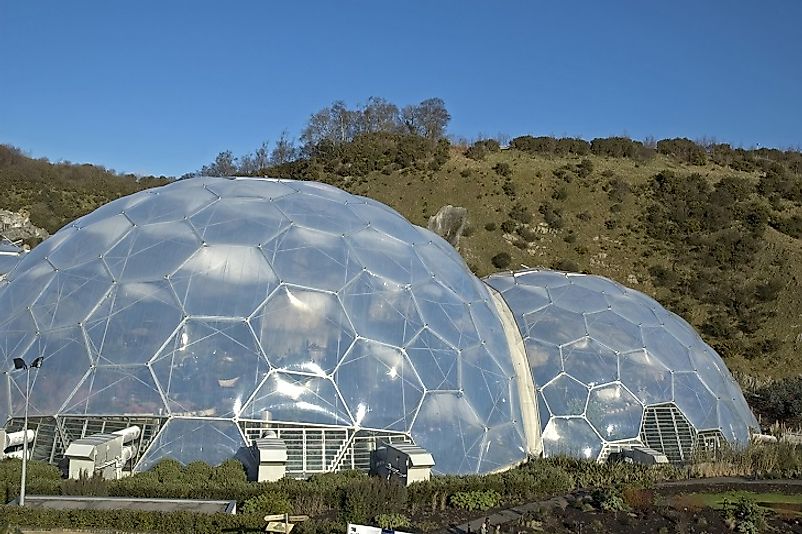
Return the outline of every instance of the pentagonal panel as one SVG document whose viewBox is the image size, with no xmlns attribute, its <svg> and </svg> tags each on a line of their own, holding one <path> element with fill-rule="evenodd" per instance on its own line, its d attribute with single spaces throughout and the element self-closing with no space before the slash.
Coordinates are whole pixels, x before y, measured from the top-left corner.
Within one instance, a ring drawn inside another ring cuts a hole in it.
<svg viewBox="0 0 802 534">
<path fill-rule="evenodd" d="M 251 315 L 277 285 L 277 278 L 258 248 L 252 247 L 221 245 L 211 245 L 202 247 L 170 277 L 170 281 L 187 313 L 193 315 L 246 317 Z"/>
<path fill-rule="evenodd" d="M 142 366 L 111 367 L 103 366 L 92 368 L 75 393 L 65 404 L 62 413 L 89 415 L 112 415 L 135 414 L 162 415 L 166 412 L 164 403 L 154 382 L 149 367 Z"/>
<path fill-rule="evenodd" d="M 592 386 L 613 381 L 618 378 L 618 359 L 615 352 L 591 338 L 586 337 L 562 347 L 563 361 L 565 372 L 586 385 Z"/>
<path fill-rule="evenodd" d="M 589 313 L 602 311 L 608 309 L 608 304 L 603 294 L 588 289 L 572 283 L 568 285 L 553 288 L 549 290 L 553 303 L 563 309 L 576 313 Z"/>
<path fill-rule="evenodd" d="M 172 273 L 194 253 L 198 250 L 201 244 L 196 234 L 187 224 L 181 222 L 150 225 L 133 229 L 108 252 L 104 256 L 104 260 L 115 279 L 122 281 L 147 281 L 160 280 Z"/>
<path fill-rule="evenodd" d="M 343 237 L 316 230 L 294 226 L 263 246 L 264 252 L 282 282 L 286 282 L 314 289 L 337 291 L 341 289 L 355 276 L 362 271 L 362 267 L 356 261 L 351 250 Z"/>
<path fill-rule="evenodd" d="M 55 415 L 89 369 L 90 363 L 84 338 L 79 327 L 71 327 L 39 334 L 22 357 L 28 363 L 40 356 L 44 357 L 41 368 L 31 372 L 30 415 Z M 12 394 L 13 412 L 15 416 L 24 414 L 24 395 L 20 393 L 15 399 Z M 25 391 L 25 373 L 14 373 L 19 392 Z"/>
<path fill-rule="evenodd" d="M 261 199 L 231 198 L 223 198 L 198 212 L 190 218 L 190 222 L 204 242 L 210 244 L 237 245 L 256 246 L 269 240 L 290 226 L 290 220 L 269 202 Z"/>
<path fill-rule="evenodd" d="M 414 301 L 412 290 L 407 287 L 398 285 L 373 275 L 368 272 L 363 272 L 341 291 L 340 295 L 347 314 L 353 324 L 357 334 L 363 337 L 397 346 L 404 345 L 421 330 L 423 323 Z"/>
<path fill-rule="evenodd" d="M 642 331 L 645 347 L 648 352 L 659 360 L 664 366 L 673 371 L 691 371 L 693 368 L 687 347 L 682 344 L 672 335 L 668 331 L 661 327 L 643 327 Z"/>
<path fill-rule="evenodd" d="M 502 424 L 515 418 L 513 414 L 514 408 L 512 375 L 506 374 L 487 351 L 485 347 L 480 345 L 461 351 L 461 388 L 469 402 L 486 426 L 492 426 Z"/>
<path fill-rule="evenodd" d="M 455 392 L 433 392 L 426 395 L 412 429 L 412 435 L 416 444 L 424 448 L 432 454 L 435 461 L 435 470 L 440 473 L 461 474 L 477 473 L 481 452 L 481 444 L 485 435 L 485 427 L 479 417 L 463 396 Z"/>
<path fill-rule="evenodd" d="M 198 460 L 214 466 L 236 456 L 246 445 L 236 424 L 228 421 L 173 418 L 166 423 L 136 466 L 135 471 L 140 472 L 149 470 L 162 460 L 170 458 L 185 464 Z"/>
<path fill-rule="evenodd" d="M 406 348 L 407 356 L 417 372 L 426 388 L 431 390 L 442 389 L 456 390 L 460 388 L 459 371 L 459 353 L 456 349 L 437 336 L 430 329 L 423 329 L 411 342 Z"/>
<path fill-rule="evenodd" d="M 480 341 L 475 327 L 473 323 L 466 303 L 455 293 L 438 282 L 426 282 L 417 285 L 412 288 L 416 303 L 426 326 L 457 348 L 462 348 L 476 345 Z"/>
<path fill-rule="evenodd" d="M 621 382 L 642 402 L 646 404 L 653 404 L 670 402 L 673 400 L 672 379 L 671 372 L 650 353 L 643 350 L 639 350 L 630 353 L 622 354 L 620 358 L 620 374 Z"/>
<path fill-rule="evenodd" d="M 281 286 L 251 320 L 264 351 L 272 365 L 278 369 L 301 371 L 323 375 L 334 369 L 341 357 L 350 346 L 355 335 L 346 315 L 335 295 L 307 290 L 291 286 Z"/>
<path fill-rule="evenodd" d="M 644 344 L 640 329 L 638 326 L 611 311 L 604 311 L 597 313 L 587 314 L 586 318 L 589 335 L 599 342 L 616 351 L 622 352 L 643 348 Z"/>
<path fill-rule="evenodd" d="M 356 262 L 370 273 L 389 280 L 398 284 L 411 284 L 431 277 L 431 271 L 423 263 L 414 252 L 414 247 L 409 243 L 403 242 L 369 227 L 350 236 L 346 239 L 356 256 Z"/>
<path fill-rule="evenodd" d="M 161 389 L 168 401 L 168 406 L 173 414 L 198 415 L 228 417 L 238 414 L 242 406 L 266 375 L 268 366 L 258 347 L 247 322 L 206 321 L 189 319 L 177 332 L 165 348 L 152 362 L 151 366 Z"/>
<path fill-rule="evenodd" d="M 66 269 L 97 258 L 106 252 L 134 226 L 124 215 L 118 215 L 95 222 L 79 229 L 52 252 L 49 256 L 49 260 L 60 269 Z"/>
<path fill-rule="evenodd" d="M 357 424 L 363 427 L 406 431 L 410 426 L 423 394 L 423 387 L 410 364 L 401 351 L 395 348 L 364 340 L 357 340 L 335 373 L 335 380 L 339 389 Z"/>
<path fill-rule="evenodd" d="M 116 284 L 84 324 L 94 361 L 102 364 L 143 364 L 151 360 L 182 321 L 182 312 L 167 281 L 133 282 Z"/>
<path fill-rule="evenodd" d="M 552 415 L 560 416 L 575 415 L 582 415 L 585 411 L 588 395 L 588 390 L 587 386 L 564 374 L 559 376 L 541 388 L 541 392 L 547 404 L 548 409 Z"/>
<path fill-rule="evenodd" d="M 674 373 L 674 394 L 675 402 L 694 427 L 698 430 L 713 429 L 718 428 L 717 399 L 700 380 L 697 373 Z"/>
<path fill-rule="evenodd" d="M 126 216 L 139 226 L 150 224 L 181 221 L 219 198 L 204 188 L 194 188 L 187 190 L 180 188 L 164 189 L 146 191 L 148 198 L 125 211 Z"/>
<path fill-rule="evenodd" d="M 240 418 L 248 418 L 262 421 L 266 420 L 318 424 L 351 425 L 352 420 L 332 381 L 328 378 L 314 377 L 274 371 L 266 379 L 253 398 L 241 412 Z"/>
<path fill-rule="evenodd" d="M 295 224 L 309 228 L 324 230 L 331 233 L 341 235 L 355 232 L 362 228 L 367 227 L 367 222 L 358 217 L 344 202 L 336 202 L 316 196 L 304 195 L 288 195 L 274 201 L 275 205 L 285 213 Z"/>
<path fill-rule="evenodd" d="M 643 415 L 643 407 L 635 397 L 619 384 L 611 384 L 590 390 L 587 412 L 587 417 L 590 422 L 604 439 L 611 441 L 634 438 L 638 436 Z"/>
<path fill-rule="evenodd" d="M 528 327 L 528 335 L 539 341 L 559 345 L 577 340 L 587 335 L 584 317 L 580 314 L 565 310 L 552 304 L 536 312 L 524 315 L 524 320 Z"/>
<path fill-rule="evenodd" d="M 224 199 L 233 198 L 260 198 L 265 200 L 269 200 L 279 198 L 283 196 L 296 193 L 296 191 L 288 185 L 276 180 L 254 179 L 230 179 L 225 178 L 221 179 L 207 181 L 206 187 L 208 190 Z"/>
<path fill-rule="evenodd" d="M 581 418 L 552 418 L 546 426 L 543 432 L 544 455 L 548 457 L 565 455 L 592 460 L 597 459 L 602 450 L 602 441 L 585 419 Z"/>
<path fill-rule="evenodd" d="M 561 353 L 559 347 L 555 345 L 544 343 L 528 338 L 525 342 L 525 348 L 528 362 L 533 374 L 535 385 L 539 386 L 546 383 L 563 371 Z"/>
<path fill-rule="evenodd" d="M 40 329 L 56 328 L 79 324 L 91 313 L 111 287 L 112 281 L 107 271 L 99 259 L 74 268 L 58 272 L 39 296 L 31 308 L 35 320 Z"/>
</svg>

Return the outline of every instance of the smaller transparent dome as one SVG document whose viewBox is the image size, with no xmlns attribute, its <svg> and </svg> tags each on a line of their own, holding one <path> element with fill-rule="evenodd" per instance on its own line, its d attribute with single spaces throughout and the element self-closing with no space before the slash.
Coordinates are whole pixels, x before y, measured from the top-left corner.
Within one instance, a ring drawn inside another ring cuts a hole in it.
<svg viewBox="0 0 802 534">
<path fill-rule="evenodd" d="M 649 297 L 603 277 L 539 270 L 491 275 L 484 281 L 500 293 L 512 311 L 523 337 L 527 356 L 537 388 L 545 455 L 566 454 L 586 458 L 599 458 L 610 452 L 611 445 L 639 443 L 664 452 L 674 461 L 687 460 L 697 446 L 726 443 L 741 446 L 748 442 L 751 430 L 759 427 L 739 387 L 719 355 L 703 341 L 690 325 Z"/>
</svg>

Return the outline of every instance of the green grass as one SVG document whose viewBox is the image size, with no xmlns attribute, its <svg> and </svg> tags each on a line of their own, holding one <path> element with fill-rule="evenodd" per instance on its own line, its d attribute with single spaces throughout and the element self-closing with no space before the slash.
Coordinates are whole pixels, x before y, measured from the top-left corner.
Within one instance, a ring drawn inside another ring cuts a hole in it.
<svg viewBox="0 0 802 534">
<path fill-rule="evenodd" d="M 734 502 L 740 499 L 745 498 L 757 503 L 762 507 L 773 511 L 792 512 L 798 515 L 802 515 L 802 494 L 787 494 L 775 492 L 765 493 L 759 493 L 747 491 L 729 491 L 716 493 L 694 493 L 675 496 L 672 500 L 673 507 L 688 507 L 722 509 L 725 502 Z"/>
</svg>

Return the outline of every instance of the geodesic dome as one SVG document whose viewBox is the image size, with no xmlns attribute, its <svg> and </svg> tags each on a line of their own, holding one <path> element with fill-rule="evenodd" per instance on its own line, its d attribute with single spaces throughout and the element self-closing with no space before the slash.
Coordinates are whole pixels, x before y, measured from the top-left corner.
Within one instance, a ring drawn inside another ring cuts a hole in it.
<svg viewBox="0 0 802 534">
<path fill-rule="evenodd" d="M 523 461 L 529 449 L 522 425 L 516 382 L 529 379 L 515 373 L 501 322 L 485 286 L 471 274 L 455 250 L 433 233 L 413 225 L 387 206 L 319 183 L 258 179 L 192 178 L 116 200 L 66 226 L 29 253 L 0 285 L 0 420 L 18 425 L 24 406 L 25 376 L 13 372 L 12 357 L 44 357 L 44 365 L 33 376 L 30 411 L 37 434 L 34 456 L 54 461 L 73 439 L 134 424 L 143 427 L 135 469 L 145 469 L 167 456 L 186 462 L 201 459 L 213 464 L 236 455 L 252 438 L 274 433 L 291 445 L 289 472 L 301 474 L 363 465 L 370 439 L 411 440 L 433 453 L 437 471 L 448 473 L 488 472 Z"/>
<path fill-rule="evenodd" d="M 12 270 L 25 254 L 25 251 L 13 243 L 0 237 L 0 280 L 2 280 L 6 274 Z"/>
<path fill-rule="evenodd" d="M 499 292 L 512 311 L 523 336 L 527 356 L 537 388 L 544 450 L 545 455 L 567 454 L 587 458 L 602 458 L 617 445 L 642 444 L 663 452 L 673 461 L 687 460 L 698 447 L 747 444 L 751 429 L 759 429 L 738 385 L 717 353 L 703 341 L 690 325 L 649 297 L 603 277 L 538 270 L 490 275 L 485 282 Z"/>
</svg>

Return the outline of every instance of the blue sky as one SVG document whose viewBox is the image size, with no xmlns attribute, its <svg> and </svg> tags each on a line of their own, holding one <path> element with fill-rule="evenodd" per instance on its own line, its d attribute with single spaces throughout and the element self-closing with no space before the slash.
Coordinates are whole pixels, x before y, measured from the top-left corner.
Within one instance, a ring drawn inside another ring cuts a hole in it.
<svg viewBox="0 0 802 534">
<path fill-rule="evenodd" d="M 0 143 L 17 145 L 36 157 L 101 164 L 119 171 L 175 175 L 197 169 L 225 148 L 241 153 L 253 150 L 264 140 L 276 140 L 284 128 L 297 135 L 311 113 L 339 98 L 355 105 L 375 94 L 403 106 L 434 96 L 442 98 L 453 116 L 449 133 L 472 138 L 479 134 L 600 136 L 709 137 L 738 146 L 802 147 L 802 1 L 755 1 L 734 0 L 654 2 L 642 1 L 599 2 L 471 1 L 340 2 L 78 1 L 0 0 Z"/>
</svg>

